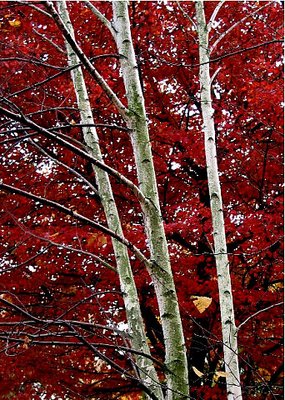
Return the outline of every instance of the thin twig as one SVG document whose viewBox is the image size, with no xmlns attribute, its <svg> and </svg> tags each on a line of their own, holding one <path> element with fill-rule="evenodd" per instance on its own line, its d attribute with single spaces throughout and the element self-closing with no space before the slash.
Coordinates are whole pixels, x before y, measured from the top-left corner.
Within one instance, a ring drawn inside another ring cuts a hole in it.
<svg viewBox="0 0 285 400">
<path fill-rule="evenodd" d="M 50 39 L 48 38 L 43 34 L 42 34 L 39 32 L 34 28 L 32 30 L 39 36 L 56 48 L 59 52 L 65 55 L 66 55 L 66 52 L 59 46 Z"/>
<path fill-rule="evenodd" d="M 29 142 L 43 154 L 47 157 L 52 160 L 57 164 L 63 167 L 73 174 L 78 178 L 84 182 L 97 196 L 99 196 L 97 188 L 89 181 L 87 180 L 83 174 L 73 168 L 69 166 L 65 163 L 57 159 L 55 155 L 49 151 L 48 153 L 43 147 L 36 143 L 33 139 L 29 138 Z"/>
<path fill-rule="evenodd" d="M 29 198 L 35 201 L 38 201 L 42 204 L 52 207 L 65 214 L 69 215 L 85 224 L 87 224 L 94 227 L 100 231 L 110 236 L 126 246 L 130 250 L 135 254 L 137 258 L 141 261 L 149 268 L 152 264 L 143 254 L 141 251 L 128 240 L 110 229 L 90 219 L 67 207 L 62 205 L 55 201 L 47 199 L 18 188 L 2 183 L 0 183 L 0 187 L 5 191 Z"/>
<path fill-rule="evenodd" d="M 95 261 L 109 269 L 115 272 L 117 272 L 116 268 L 98 256 L 85 250 L 75 248 L 71 246 L 56 242 L 50 239 L 34 233 L 32 231 L 28 230 L 26 226 L 18 221 L 10 212 L 6 211 L 13 219 L 14 221 L 24 233 L 28 233 L 31 236 L 40 240 L 48 243 L 52 246 L 53 246 L 77 253 L 82 254 L 89 257 L 94 258 Z M 21 267 L 23 263 L 22 263 L 18 265 L 17 266 L 6 269 L 2 272 L 4 272 L 17 268 Z M 39 252 L 36 256 L 40 254 Z"/>
<path fill-rule="evenodd" d="M 221 34 L 220 34 L 218 38 L 214 43 L 214 44 L 210 46 L 210 53 L 211 53 L 220 41 L 223 40 L 226 35 L 227 35 L 240 24 L 244 22 L 247 19 L 251 17 L 260 11 L 264 8 L 273 3 L 272 1 L 268 3 L 267 3 L 251 13 L 246 15 L 245 17 L 238 21 L 234 24 L 228 29 Z"/>
<path fill-rule="evenodd" d="M 186 12 L 182 7 L 183 6 L 181 6 L 179 1 L 177 1 L 177 5 L 180 10 L 184 16 L 185 17 L 189 20 L 195 29 L 196 30 L 197 30 L 197 26 L 195 22 L 193 20 Z"/>
<path fill-rule="evenodd" d="M 284 304 L 284 302 L 280 302 L 275 304 L 274 304 L 258 311 L 250 316 L 241 323 L 240 322 L 239 326 L 236 328 L 238 332 L 242 326 L 247 323 L 247 322 L 261 313 L 265 312 L 273 308 Z"/>
<path fill-rule="evenodd" d="M 56 24 L 62 33 L 64 37 L 86 69 L 103 90 L 112 103 L 116 108 L 125 121 L 128 121 L 129 110 L 124 105 L 111 88 L 105 80 L 93 65 L 74 39 L 72 37 L 60 16 L 57 12 L 54 6 L 52 1 L 46 1 L 45 3 L 47 7 L 52 15 Z"/>
<path fill-rule="evenodd" d="M 91 1 L 86 0 L 84 2 L 87 6 L 98 19 L 108 28 L 114 38 L 115 38 L 115 31 L 112 25 L 108 19 L 90 2 Z"/>
<path fill-rule="evenodd" d="M 224 4 L 225 2 L 225 0 L 220 0 L 218 4 L 213 12 L 207 25 L 207 28 L 209 32 L 212 28 L 212 26 L 216 19 L 216 17 L 220 9 Z"/>
<path fill-rule="evenodd" d="M 16 114 L 5 108 L 0 107 L 0 109 L 4 115 L 15 121 L 22 123 L 35 130 L 47 137 L 52 139 L 56 142 L 71 150 L 76 154 L 88 160 L 93 164 L 100 168 L 126 185 L 134 194 L 140 202 L 142 204 L 148 207 L 150 203 L 145 197 L 138 187 L 134 183 L 128 179 L 123 175 L 114 169 L 108 166 L 104 163 L 95 158 L 90 154 L 83 150 L 73 145 L 64 139 L 60 137 L 61 135 L 52 132 L 38 125 L 34 122 L 26 117 L 20 110 L 20 114 Z M 7 101 L 10 106 L 11 102 Z M 6 101 L 4 98 L 3 101 Z M 19 111 L 18 106 L 17 109 Z"/>
</svg>

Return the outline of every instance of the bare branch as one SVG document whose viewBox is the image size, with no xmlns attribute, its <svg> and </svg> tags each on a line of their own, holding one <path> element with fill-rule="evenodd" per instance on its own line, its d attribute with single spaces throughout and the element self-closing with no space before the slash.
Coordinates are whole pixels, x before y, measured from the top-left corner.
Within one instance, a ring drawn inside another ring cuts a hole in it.
<svg viewBox="0 0 285 400">
<path fill-rule="evenodd" d="M 272 1 L 268 3 L 267 3 L 251 13 L 246 15 L 245 17 L 235 23 L 236 24 L 231 25 L 231 27 L 221 34 L 220 35 L 213 45 L 210 46 L 210 53 L 212 53 L 212 52 L 220 41 L 224 39 L 224 37 L 230 33 L 233 30 L 240 24 L 244 22 L 247 19 L 251 17 L 269 5 L 273 3 Z"/>
<path fill-rule="evenodd" d="M 236 328 L 238 332 L 239 331 L 241 327 L 245 324 L 250 320 L 254 318 L 261 313 L 265 312 L 275 307 L 279 306 L 284 305 L 284 302 L 279 302 L 258 311 L 247 318 L 241 323 L 240 322 L 239 326 Z"/>
<path fill-rule="evenodd" d="M 186 19 L 187 18 L 189 20 L 195 29 L 196 30 L 197 30 L 197 26 L 195 22 L 193 20 L 185 11 L 180 4 L 179 0 L 178 2 L 177 0 L 177 5 L 180 10 Z"/>
<path fill-rule="evenodd" d="M 39 251 L 31 257 L 25 261 L 19 264 L 15 265 L 14 265 L 11 267 L 5 268 L 1 268 L 1 270 L 0 274 L 6 273 L 12 270 L 18 269 L 19 268 L 30 263 L 38 257 L 46 252 L 46 251 L 53 245 L 49 244 L 41 250 Z M 8 251 L 7 252 L 8 254 Z"/>
<path fill-rule="evenodd" d="M 73 145 L 64 139 L 60 137 L 61 135 L 52 132 L 38 125 L 34 122 L 22 114 L 23 113 L 17 114 L 12 112 L 6 108 L 0 107 L 2 113 L 13 120 L 20 122 L 26 125 L 47 137 L 52 139 L 56 142 L 71 150 L 76 154 L 88 160 L 93 164 L 100 168 L 126 185 L 134 194 L 137 197 L 141 204 L 144 204 L 145 206 L 149 206 L 149 202 L 135 184 L 120 173 L 114 169 L 108 166 L 104 163 L 96 159 L 91 155 L 85 151 Z"/>
<path fill-rule="evenodd" d="M 33 89 L 49 82 L 52 80 L 57 78 L 67 72 L 69 72 L 77 68 L 83 64 L 80 61 L 78 64 L 64 68 L 60 68 L 61 70 L 60 72 L 49 77 L 43 80 L 18 91 L 10 94 L 5 98 L 9 98 L 8 99 L 12 97 Z M 115 54 L 103 54 L 101 55 L 92 57 L 89 61 L 95 61 L 99 59 L 112 58 L 118 58 L 119 56 Z M 10 59 L 7 59 L 12 61 L 16 59 L 17 58 L 8 58 Z M 28 62 L 29 61 L 25 59 L 21 61 L 24 61 Z M 2 59 L 2 61 L 4 60 L 6 59 Z"/>
<path fill-rule="evenodd" d="M 236 51 L 223 54 L 222 55 L 215 58 L 212 58 L 208 61 L 203 63 L 189 64 L 178 63 L 170 62 L 161 57 L 158 59 L 162 62 L 168 65 L 178 67 L 184 67 L 189 68 L 200 67 L 198 66 L 214 63 L 219 61 L 225 58 L 231 57 L 235 55 L 240 54 L 244 52 L 249 51 L 265 46 L 276 43 L 283 43 L 283 40 L 279 39 L 275 39 L 270 41 L 251 46 L 250 47 L 237 50 Z M 155 53 L 151 55 L 156 58 Z"/>
<path fill-rule="evenodd" d="M 91 127 L 102 128 L 115 129 L 127 132 L 128 132 L 129 134 L 130 130 L 129 128 L 114 124 L 106 124 L 102 123 L 86 124 L 76 123 L 71 125 L 71 124 L 55 126 L 51 128 L 44 128 L 50 131 L 59 131 L 63 129 L 72 129 L 76 127 Z M 11 128 L 13 129 L 4 130 L 0 131 L 1 135 L 17 132 L 27 131 L 32 130 L 32 128 L 24 127 L 26 128 L 20 127 Z M 61 133 L 58 133 L 67 139 L 75 140 L 75 143 L 80 146 L 85 147 L 85 145 L 78 141 Z M 32 133 L 28 135 L 27 136 L 27 137 L 35 135 L 39 133 Z M 13 138 L 12 140 L 17 140 L 17 138 Z M 32 115 L 33 113 L 29 114 L 26 115 Z M 10 141 L 10 139 L 7 139 L 7 141 Z M 0 142 L 1 145 L 4 142 Z M 50 110 L 45 110 L 48 111 Z"/>
<path fill-rule="evenodd" d="M 41 81 L 34 84 L 30 85 L 27 87 L 16 92 L 12 93 L 7 96 L 7 99 L 18 95 L 30 90 L 34 89 L 47 83 L 54 79 L 55 79 L 67 72 L 68 72 L 73 69 L 78 67 L 77 64 L 76 66 L 68 67 L 58 73 L 55 74 Z"/>
<path fill-rule="evenodd" d="M 6 139 L 0 142 L 0 145 L 2 145 L 13 142 L 20 142 L 28 138 L 33 137 L 38 135 L 38 133 L 31 133 L 21 136 L 13 137 L 9 139 Z M 10 129 L 9 132 L 15 132 L 16 130 L 11 131 Z M 23 129 L 21 130 L 25 130 L 27 129 Z M 5 133 L 8 132 L 7 130 Z"/>
<path fill-rule="evenodd" d="M 251 46 L 247 48 L 240 49 L 233 52 L 227 53 L 218 57 L 211 59 L 210 58 L 209 64 L 212 63 L 219 61 L 225 58 L 230 57 L 235 55 L 240 54 L 244 52 L 253 50 L 270 44 L 277 43 L 283 43 L 283 40 L 279 40 L 277 39 L 271 41 L 265 42 L 255 45 Z M 196 64 L 195 66 L 197 66 Z"/>
<path fill-rule="evenodd" d="M 80 249 L 75 248 L 71 246 L 56 242 L 46 237 L 44 237 L 35 233 L 34 233 L 27 228 L 24 224 L 19 222 L 10 212 L 6 211 L 13 219 L 14 221 L 24 233 L 28 233 L 31 236 L 40 240 L 48 243 L 52 246 L 65 249 L 66 250 L 78 253 L 93 258 L 95 261 L 109 269 L 115 272 L 117 272 L 116 268 L 104 260 L 93 253 Z M 18 268 L 25 264 L 32 259 L 36 258 L 38 256 L 42 253 L 45 251 L 37 253 L 35 256 L 28 260 L 16 266 L 8 268 L 3 271 L 4 272 Z"/>
<path fill-rule="evenodd" d="M 10 61 L 12 60 L 25 62 L 33 64 L 43 66 L 41 67 L 46 67 L 58 70 L 63 70 L 63 67 L 48 64 L 40 60 L 33 58 L 25 59 L 27 58 L 21 57 L 8 57 L 4 58 L 0 58 L 0 62 L 5 62 Z"/>
<path fill-rule="evenodd" d="M 111 366 L 117 371 L 121 373 L 126 377 L 131 380 L 137 382 L 138 386 L 142 388 L 146 394 L 147 393 L 153 400 L 160 400 L 153 393 L 149 388 L 150 387 L 146 386 L 142 379 L 136 376 L 129 373 L 123 368 L 118 364 L 110 358 L 101 352 L 92 344 L 71 325 L 70 324 L 66 322 L 65 325 L 72 329 L 77 338 L 88 348 L 101 359 Z"/>
<path fill-rule="evenodd" d="M 221 71 L 222 67 L 218 67 L 213 74 L 210 81 L 211 86 L 212 86 L 213 82 L 220 71 Z"/>
<path fill-rule="evenodd" d="M 52 16 L 46 11 L 30 2 L 31 1 L 16 0 L 17 1 L 14 1 L 20 5 L 27 5 L 32 8 L 36 10 L 46 16 L 50 18 L 52 18 Z"/>
<path fill-rule="evenodd" d="M 50 152 L 51 151 L 47 152 L 43 147 L 38 144 L 33 140 L 29 138 L 29 142 L 43 154 L 47 157 L 52 160 L 57 164 L 63 167 L 85 183 L 98 197 L 99 195 L 97 189 L 92 183 L 85 178 L 85 176 L 78 171 L 57 159 L 55 155 Z"/>
<path fill-rule="evenodd" d="M 49 43 L 54 47 L 61 53 L 65 55 L 66 55 L 66 52 L 59 46 L 50 39 L 48 38 L 44 35 L 39 32 L 35 29 L 33 28 L 32 30 L 39 36 Z"/>
<path fill-rule="evenodd" d="M 70 320 L 54 319 L 56 320 L 50 319 L 43 319 L 36 317 L 16 304 L 11 302 L 3 297 L 6 293 L 10 294 L 11 292 L 1 291 L 0 302 L 13 309 L 17 311 L 21 314 L 30 319 L 10 322 L 0 322 L 0 326 L 23 326 L 30 325 L 34 326 L 37 323 L 42 323 L 43 327 L 48 326 L 55 326 L 62 325 L 66 324 L 80 327 L 84 329 L 87 329 L 94 333 L 94 329 L 106 330 L 114 332 L 120 336 L 127 338 L 131 338 L 129 334 L 113 326 L 94 323 L 82 321 Z"/>
<path fill-rule="evenodd" d="M 104 233 L 119 241 L 119 242 L 123 244 L 135 254 L 138 259 L 144 263 L 147 267 L 151 267 L 151 263 L 143 254 L 140 250 L 129 241 L 123 237 L 119 236 L 116 232 L 114 232 L 108 228 L 74 211 L 69 208 L 62 205 L 54 201 L 35 195 L 31 193 L 15 187 L 0 182 L 0 188 L 11 193 L 13 193 L 29 198 L 33 200 L 54 208 L 67 215 L 69 215 L 82 222 L 85 224 L 91 225 L 103 233 Z"/>
<path fill-rule="evenodd" d="M 115 36 L 115 32 L 113 27 L 109 20 L 89 1 L 88 0 L 84 0 L 84 2 L 87 6 L 98 19 L 108 28 L 111 33 L 114 38 Z"/>
<path fill-rule="evenodd" d="M 142 356 L 147 358 L 151 360 L 164 370 L 166 370 L 166 366 L 158 360 L 150 355 L 134 349 L 125 346 L 109 344 L 107 343 L 102 343 L 90 342 L 91 345 L 100 348 L 113 349 L 117 350 L 121 352 L 129 353 Z M 27 332 L 21 333 L 32 340 L 29 346 L 36 345 L 40 345 L 49 346 L 47 345 L 56 346 L 69 346 L 73 347 L 80 346 L 84 346 L 86 344 L 78 341 L 74 342 L 67 341 L 45 340 L 35 340 L 38 338 L 44 337 L 44 334 L 31 334 Z M 25 339 L 17 338 L 11 336 L 11 332 L 7 332 L 6 336 L 1 332 L 0 336 L 0 340 L 19 343 L 26 343 Z M 20 323 L 16 322 L 15 325 Z"/>
<path fill-rule="evenodd" d="M 0 302 L 12 308 L 27 317 L 35 323 L 42 323 L 49 326 L 54 325 L 61 325 L 66 326 L 75 337 L 84 345 L 88 348 L 101 359 L 105 361 L 109 365 L 119 372 L 124 374 L 128 378 L 136 382 L 154 400 L 158 400 L 158 398 L 152 394 L 148 387 L 147 388 L 141 379 L 129 373 L 123 368 L 118 364 L 100 351 L 97 348 L 96 344 L 91 343 L 75 328 L 76 326 L 81 327 L 87 326 L 93 328 L 108 329 L 117 333 L 120 335 L 125 336 L 126 334 L 118 329 L 111 327 L 101 325 L 97 324 L 91 324 L 78 321 L 68 320 L 43 320 L 34 316 L 19 306 L 11 302 L 0 296 Z M 21 321 L 21 325 L 23 325 L 25 321 Z M 153 359 L 150 355 L 148 358 Z M 127 351 L 130 352 L 128 348 L 127 347 Z M 9 340 L 10 336 L 10 334 L 8 339 Z"/>
<path fill-rule="evenodd" d="M 219 11 L 224 4 L 225 2 L 225 0 L 220 0 L 218 4 L 213 12 L 207 25 L 207 31 L 208 29 L 209 33 L 212 28 L 212 26 L 216 19 L 216 17 Z"/>
<path fill-rule="evenodd" d="M 52 15 L 56 24 L 62 33 L 65 39 L 69 44 L 75 53 L 86 69 L 103 90 L 110 100 L 112 104 L 116 107 L 118 111 L 125 121 L 129 120 L 128 119 L 129 110 L 126 108 L 113 91 L 108 84 L 91 63 L 82 50 L 78 45 L 71 35 L 68 30 L 55 8 L 52 1 L 47 1 L 46 3 L 47 7 Z"/>
</svg>

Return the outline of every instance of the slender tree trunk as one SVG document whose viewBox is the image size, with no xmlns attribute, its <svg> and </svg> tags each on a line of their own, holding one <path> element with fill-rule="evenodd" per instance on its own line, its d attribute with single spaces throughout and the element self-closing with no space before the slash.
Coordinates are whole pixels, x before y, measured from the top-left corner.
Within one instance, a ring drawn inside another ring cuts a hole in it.
<svg viewBox="0 0 285 400">
<path fill-rule="evenodd" d="M 224 359 L 227 387 L 227 396 L 228 400 L 241 400 L 242 396 L 240 378 L 238 356 L 237 331 L 235 323 L 233 300 L 226 241 L 224 217 L 223 214 L 223 205 L 218 170 L 215 135 L 214 118 L 214 111 L 212 107 L 210 71 L 209 63 L 210 59 L 208 42 L 209 32 L 209 28 L 206 23 L 205 17 L 203 0 L 200 0 L 196 2 L 196 15 L 199 40 L 200 85 L 201 93 L 201 101 L 206 158 L 209 191 L 210 197 L 214 240 L 215 256 L 217 270 L 221 316 L 223 343 Z"/>
<path fill-rule="evenodd" d="M 123 294 L 130 334 L 132 338 L 132 345 L 133 349 L 138 350 L 150 355 L 149 347 L 148 346 L 136 288 L 130 264 L 127 248 L 115 239 L 112 239 L 121 288 Z M 98 167 L 94 167 L 99 193 L 106 217 L 109 228 L 123 237 L 123 233 L 109 178 L 108 174 Z M 81 66 L 71 71 L 71 73 L 76 95 L 82 124 L 94 124 L 91 107 Z M 151 360 L 142 356 L 137 356 L 135 362 L 137 366 L 137 372 L 144 385 L 148 387 L 153 396 L 150 397 L 161 400 L 163 396 L 157 373 Z M 103 161 L 99 144 L 99 140 L 95 127 L 88 127 L 83 129 L 84 140 L 88 148 L 91 155 L 101 161 Z M 62 0 L 57 3 L 60 16 L 67 27 L 72 37 L 74 38 L 74 31 L 69 18 L 66 2 Z M 79 59 L 67 42 L 66 47 L 68 55 L 69 65 L 72 66 L 79 63 Z"/>
<path fill-rule="evenodd" d="M 149 201 L 147 206 L 143 205 L 143 210 L 146 233 L 148 238 L 153 265 L 150 273 L 155 286 L 164 337 L 166 353 L 166 367 L 172 372 L 167 377 L 167 400 L 185 399 L 189 392 L 185 345 L 177 297 L 169 257 L 167 245 L 160 208 L 154 167 L 143 95 L 135 55 L 134 48 L 131 35 L 127 1 L 113 1 L 113 15 L 115 35 L 118 51 L 121 57 L 121 66 L 128 103 L 128 125 L 131 130 L 131 137 L 140 189 Z"/>
</svg>

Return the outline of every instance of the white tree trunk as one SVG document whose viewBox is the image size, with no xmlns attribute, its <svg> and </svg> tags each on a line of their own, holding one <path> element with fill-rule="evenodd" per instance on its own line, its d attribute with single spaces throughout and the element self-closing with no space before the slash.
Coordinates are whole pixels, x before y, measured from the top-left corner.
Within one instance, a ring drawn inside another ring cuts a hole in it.
<svg viewBox="0 0 285 400">
<path fill-rule="evenodd" d="M 128 12 L 128 2 L 113 0 L 113 24 L 118 51 L 121 57 L 121 66 L 128 103 L 128 125 L 131 130 L 131 137 L 140 189 L 149 201 L 147 206 L 143 205 L 143 210 L 146 233 L 148 238 L 153 265 L 150 272 L 155 288 L 163 330 L 166 353 L 165 365 L 172 372 L 167 375 L 167 400 L 187 398 L 189 392 L 187 366 L 186 351 L 178 303 L 169 257 L 167 245 L 160 208 L 156 181 L 144 102 L 130 29 L 130 24 Z"/>
<path fill-rule="evenodd" d="M 237 331 L 235 323 L 233 300 L 226 241 L 224 217 L 223 214 L 223 205 L 218 170 L 216 146 L 214 120 L 214 111 L 212 107 L 210 71 L 209 62 L 210 61 L 208 40 L 209 32 L 205 19 L 204 6 L 203 0 L 196 1 L 196 15 L 199 40 L 200 85 L 201 93 L 201 101 L 205 146 L 208 181 L 212 218 L 215 255 L 218 281 L 223 342 L 224 360 L 226 374 L 227 390 L 227 396 L 228 400 L 242 400 L 238 356 Z"/>
<path fill-rule="evenodd" d="M 129 329 L 129 332 L 132 338 L 132 345 L 133 349 L 144 352 L 146 354 L 151 355 L 148 346 L 136 288 L 130 264 L 127 248 L 115 239 L 112 239 L 121 288 L 123 295 Z M 109 178 L 108 174 L 104 171 L 97 167 L 94 167 L 99 193 L 106 217 L 109 228 L 119 235 L 123 237 L 123 233 Z M 71 73 L 81 117 L 81 124 L 95 124 L 83 74 L 81 67 L 73 69 Z M 154 365 L 150 359 L 142 356 L 137 356 L 136 360 L 138 374 L 144 384 L 152 394 L 152 398 L 160 399 L 164 398 Z M 91 155 L 97 159 L 103 161 L 99 144 L 99 140 L 95 127 L 83 127 L 84 140 Z M 74 31 L 71 23 L 65 1 L 62 0 L 57 2 L 60 16 L 68 29 L 70 34 L 74 39 Z M 70 66 L 77 65 L 80 61 L 68 43 L 66 43 L 66 47 Z"/>
</svg>

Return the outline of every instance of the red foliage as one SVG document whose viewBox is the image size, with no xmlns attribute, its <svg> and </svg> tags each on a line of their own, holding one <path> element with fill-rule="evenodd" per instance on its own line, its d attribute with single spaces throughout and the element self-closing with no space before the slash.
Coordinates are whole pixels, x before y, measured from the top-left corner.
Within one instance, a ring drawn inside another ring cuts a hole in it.
<svg viewBox="0 0 285 400">
<path fill-rule="evenodd" d="M 119 393 L 125 399 L 139 397 L 139 388 L 126 378 L 132 373 L 132 357 L 115 347 L 129 347 L 128 333 L 124 332 L 125 316 L 117 274 L 93 258 L 99 256 L 115 268 L 111 240 L 93 227 L 40 202 L 2 191 L 0 195 L 1 213 L 1 284 L 0 338 L 1 342 L 0 399 L 54 398 L 111 398 Z M 283 175 L 282 156 L 283 115 L 281 106 L 282 54 L 282 7 L 276 2 L 225 2 L 218 15 L 218 23 L 212 33 L 211 44 L 222 37 L 212 53 L 211 74 L 218 72 L 212 84 L 219 159 L 237 324 L 241 324 L 252 316 L 239 330 L 239 341 L 244 399 L 278 399 L 282 394 L 282 309 L 278 305 L 282 300 Z M 162 210 L 183 321 L 190 364 L 189 382 L 192 396 L 198 399 L 220 399 L 226 397 L 223 379 L 219 374 L 223 367 L 217 283 L 212 247 L 212 235 L 200 111 L 197 36 L 190 21 L 175 2 L 130 2 L 131 25 L 145 98 Z M 65 71 L 67 63 L 62 36 L 50 18 L 29 5 L 1 1 L 0 13 L 1 73 L 1 106 L 8 108 L 12 103 L 39 125 L 65 135 L 68 140 L 82 141 L 78 110 L 69 71 Z M 73 152 L 18 123 L 1 115 L 1 178 L 5 183 L 57 202 L 95 221 L 105 224 L 105 219 L 98 195 L 87 183 L 96 184 L 90 163 Z M 114 91 L 124 100 L 124 90 L 114 43 L 109 33 L 82 2 L 69 2 L 70 12 L 79 44 Z M 141 300 L 142 310 L 153 355 L 163 361 L 163 342 L 151 280 L 140 262 L 131 259 Z M 126 130 L 102 127 L 97 129 L 105 162 L 136 182 L 132 149 Z M 135 198 L 125 186 L 112 180 L 126 238 L 148 254 L 140 209 Z M 86 72 L 86 78 L 96 124 L 124 125 L 99 87 Z M 210 297 L 213 303 L 202 313 L 198 311 L 192 296 Z M 95 2 L 102 13 L 111 19 L 112 10 L 110 2 Z M 190 18 L 194 18 L 194 2 L 181 2 L 180 5 Z M 205 2 L 208 19 L 217 2 Z M 222 34 L 239 20 L 243 21 L 223 38 Z M 77 178 L 64 164 L 81 174 L 85 180 Z M 46 154 L 40 151 L 31 140 L 44 149 Z M 115 363 L 108 368 L 108 359 Z M 44 10 L 44 4 L 34 4 Z M 194 368 L 204 375 L 198 376 Z"/>
</svg>

